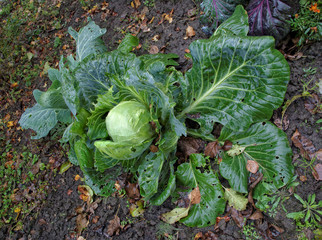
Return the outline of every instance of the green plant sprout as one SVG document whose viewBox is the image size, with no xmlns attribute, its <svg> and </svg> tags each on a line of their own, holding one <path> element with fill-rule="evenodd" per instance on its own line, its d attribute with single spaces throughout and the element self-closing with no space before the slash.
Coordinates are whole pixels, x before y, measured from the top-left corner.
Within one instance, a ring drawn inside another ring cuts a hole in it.
<svg viewBox="0 0 322 240">
<path fill-rule="evenodd" d="M 309 168 L 311 172 L 315 171 L 314 168 L 314 164 L 316 160 L 316 156 L 309 161 L 304 158 L 299 159 L 300 163 L 295 163 L 294 165 L 298 167 L 300 167 L 304 169 L 304 175 L 306 176 L 308 168 Z"/>
<path fill-rule="evenodd" d="M 316 196 L 315 194 L 311 195 L 312 194 L 308 195 L 307 201 L 304 201 L 298 194 L 294 194 L 294 197 L 301 202 L 304 209 L 302 211 L 289 213 L 286 215 L 287 217 L 295 220 L 298 227 L 304 228 L 305 227 L 320 227 L 320 226 L 319 222 L 321 221 L 322 210 L 321 212 L 322 204 L 322 200 L 321 202 L 320 200 L 318 204 L 315 203 Z"/>
<path fill-rule="evenodd" d="M 262 238 L 258 233 L 256 230 L 256 228 L 251 224 L 245 224 L 243 227 L 243 231 L 242 231 L 245 236 L 245 239 L 248 240 L 255 240 L 262 239 Z"/>
</svg>

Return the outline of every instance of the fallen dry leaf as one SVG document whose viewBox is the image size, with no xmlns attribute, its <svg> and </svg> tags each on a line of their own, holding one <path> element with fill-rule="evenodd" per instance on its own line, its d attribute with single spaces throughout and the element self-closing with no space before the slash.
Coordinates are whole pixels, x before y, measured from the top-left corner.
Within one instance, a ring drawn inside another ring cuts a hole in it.
<svg viewBox="0 0 322 240">
<path fill-rule="evenodd" d="M 315 151 L 315 148 L 311 140 L 310 140 L 304 136 L 302 136 L 298 130 L 297 128 L 291 139 L 295 146 L 300 149 L 300 152 L 302 156 L 309 160 L 311 160 L 314 155 Z"/>
<path fill-rule="evenodd" d="M 78 215 L 77 214 L 76 221 L 76 230 L 78 234 L 80 234 L 84 228 L 85 229 L 88 226 L 89 222 L 87 214 L 83 213 L 82 213 Z"/>
<path fill-rule="evenodd" d="M 312 97 L 307 98 L 304 105 L 306 109 L 307 110 L 312 114 L 317 114 L 315 113 L 321 112 L 322 109 L 320 108 L 321 104 L 321 100 L 318 96 L 318 95 L 314 93 L 310 96 Z"/>
<path fill-rule="evenodd" d="M 140 198 L 140 194 L 139 187 L 138 183 L 132 183 L 128 182 L 125 187 L 125 190 L 128 197 L 132 199 L 138 199 Z"/>
<path fill-rule="evenodd" d="M 214 141 L 216 142 L 212 142 L 208 143 L 205 149 L 204 153 L 205 155 L 210 157 L 211 158 L 215 158 L 219 153 L 220 148 L 221 150 L 221 146 L 220 146 L 218 141 Z"/>
<path fill-rule="evenodd" d="M 260 210 L 256 210 L 248 219 L 253 220 L 263 219 L 264 217 L 261 211 Z"/>
<path fill-rule="evenodd" d="M 319 163 L 315 165 L 314 170 L 312 173 L 315 179 L 319 181 L 322 180 L 322 164 Z"/>
<path fill-rule="evenodd" d="M 77 174 L 74 179 L 76 180 L 74 181 L 77 181 L 81 178 L 80 175 Z"/>
<path fill-rule="evenodd" d="M 178 142 L 178 149 L 184 154 L 185 158 L 189 157 L 191 154 L 195 153 L 199 153 L 201 152 L 205 142 L 200 139 L 196 139 L 191 137 L 182 137 Z"/>
<path fill-rule="evenodd" d="M 95 224 L 97 223 L 100 217 L 98 216 L 94 216 L 92 220 L 92 223 Z"/>
<path fill-rule="evenodd" d="M 247 160 L 247 162 L 246 169 L 250 172 L 254 174 L 257 173 L 257 172 L 259 168 L 259 166 L 257 162 L 252 160 Z"/>
<path fill-rule="evenodd" d="M 194 237 L 194 240 L 197 240 L 203 237 L 203 233 L 202 232 L 198 232 Z"/>
<path fill-rule="evenodd" d="M 155 54 L 159 53 L 159 50 L 157 46 L 153 45 L 151 45 L 149 51 L 150 54 Z"/>
<path fill-rule="evenodd" d="M 150 144 L 150 151 L 154 153 L 155 153 L 159 151 L 158 147 L 152 144 L 151 146 Z"/>
<path fill-rule="evenodd" d="M 305 182 L 307 181 L 307 177 L 304 175 L 302 175 L 298 178 L 300 178 L 300 181 Z"/>
<path fill-rule="evenodd" d="M 224 142 L 224 144 L 222 148 L 224 151 L 228 151 L 232 148 L 232 144 L 233 145 L 231 141 L 227 140 Z"/>
<path fill-rule="evenodd" d="M 188 27 L 186 29 L 186 37 L 185 35 L 184 39 L 192 38 L 191 37 L 195 36 L 196 33 L 195 32 L 193 28 L 194 27 L 192 27 L 188 25 Z"/>
<path fill-rule="evenodd" d="M 241 213 L 241 212 L 232 207 L 230 209 L 231 216 L 234 221 L 239 228 L 243 228 L 244 224 L 245 224 L 246 218 L 244 218 L 244 217 Z"/>
<path fill-rule="evenodd" d="M 196 187 L 196 188 L 192 190 L 189 194 L 190 203 L 193 205 L 193 204 L 197 204 L 200 203 L 201 199 L 201 195 L 200 193 L 199 186 Z"/>
<path fill-rule="evenodd" d="M 141 5 L 140 0 L 134 0 L 135 6 L 137 8 Z"/>
<path fill-rule="evenodd" d="M 107 231 L 107 233 L 110 237 L 114 235 L 119 235 L 119 234 L 121 227 L 120 223 L 120 219 L 116 214 L 114 218 L 115 219 L 110 220 L 109 223 Z"/>
<path fill-rule="evenodd" d="M 160 39 L 160 35 L 154 35 L 152 39 L 152 41 L 156 41 L 155 42 L 159 40 Z"/>
</svg>

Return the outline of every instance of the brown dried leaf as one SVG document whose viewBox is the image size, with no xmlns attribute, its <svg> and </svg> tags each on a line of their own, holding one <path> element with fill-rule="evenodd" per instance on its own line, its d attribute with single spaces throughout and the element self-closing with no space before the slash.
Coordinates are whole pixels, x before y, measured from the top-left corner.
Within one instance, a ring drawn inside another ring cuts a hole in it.
<svg viewBox="0 0 322 240">
<path fill-rule="evenodd" d="M 200 203 L 201 199 L 201 196 L 200 191 L 198 185 L 196 188 L 192 190 L 189 194 L 189 198 L 192 205 L 195 204 L 196 204 Z"/>
<path fill-rule="evenodd" d="M 234 221 L 239 228 L 243 228 L 243 227 L 245 223 L 245 219 L 243 215 L 242 215 L 240 211 L 237 210 L 232 207 L 230 209 L 231 216 Z"/>
<path fill-rule="evenodd" d="M 315 152 L 312 156 L 312 159 L 315 158 L 317 159 L 315 160 L 322 161 L 322 149 L 319 149 L 319 150 Z"/>
<path fill-rule="evenodd" d="M 150 54 L 155 54 L 159 53 L 159 50 L 157 46 L 153 45 L 151 45 L 149 51 Z"/>
<path fill-rule="evenodd" d="M 125 190 L 128 197 L 132 199 L 138 199 L 140 198 L 140 194 L 139 187 L 138 183 L 132 183 L 128 182 L 125 187 Z"/>
<path fill-rule="evenodd" d="M 115 235 L 119 235 L 119 234 L 121 227 L 120 223 L 120 219 L 116 214 L 114 218 L 115 219 L 110 220 L 109 223 L 107 231 L 107 233 L 110 237 L 114 235 L 115 233 Z"/>
<path fill-rule="evenodd" d="M 158 150 L 158 147 L 152 144 L 151 146 L 150 144 L 150 151 L 154 153 L 158 152 L 159 148 Z"/>
<path fill-rule="evenodd" d="M 256 210 L 248 219 L 253 220 L 263 219 L 264 217 L 261 211 L 260 210 Z"/>
<path fill-rule="evenodd" d="M 302 175 L 299 177 L 302 182 L 306 182 L 307 181 L 307 177 L 304 175 Z"/>
<path fill-rule="evenodd" d="M 194 237 L 194 240 L 199 240 L 201 238 L 202 240 L 203 234 L 202 232 L 198 232 Z"/>
<path fill-rule="evenodd" d="M 193 28 L 194 27 L 192 27 L 188 25 L 188 27 L 186 29 L 186 38 L 184 39 L 190 38 L 194 36 L 195 36 L 196 33 L 195 32 Z"/>
<path fill-rule="evenodd" d="M 233 143 L 228 140 L 227 139 L 224 143 L 223 147 L 221 148 L 225 151 L 229 151 L 232 147 L 233 144 L 231 144 Z"/>
<path fill-rule="evenodd" d="M 140 0 L 134 0 L 135 6 L 137 8 L 141 5 Z"/>
<path fill-rule="evenodd" d="M 77 214 L 76 221 L 76 230 L 79 235 L 85 227 L 86 228 L 88 226 L 89 222 L 87 215 L 88 214 L 83 213 L 78 215 Z"/>
<path fill-rule="evenodd" d="M 189 157 L 191 154 L 196 153 L 200 153 L 202 150 L 205 142 L 200 139 L 196 139 L 191 137 L 181 137 L 178 143 L 178 149 L 184 154 L 185 158 Z"/>
<path fill-rule="evenodd" d="M 94 216 L 92 220 L 92 223 L 95 224 L 97 223 L 100 217 L 98 216 Z"/>
<path fill-rule="evenodd" d="M 315 165 L 314 170 L 312 173 L 315 179 L 319 181 L 322 180 L 322 164 L 319 163 Z"/>
<path fill-rule="evenodd" d="M 250 172 L 255 174 L 255 172 L 256 174 L 259 168 L 259 166 L 257 162 L 252 160 L 247 160 L 247 162 L 246 169 Z"/>
<path fill-rule="evenodd" d="M 205 149 L 204 153 L 205 155 L 210 157 L 212 158 L 216 157 L 219 153 L 219 151 L 221 148 L 221 146 L 220 146 L 218 141 L 214 141 L 216 142 L 212 142 L 208 143 Z"/>
<path fill-rule="evenodd" d="M 306 109 L 307 110 L 312 114 L 316 114 L 318 112 L 322 110 L 318 107 L 321 105 L 321 100 L 318 96 L 318 95 L 314 93 L 310 96 L 312 97 L 307 98 L 304 105 Z"/>
<path fill-rule="evenodd" d="M 297 129 L 291 138 L 291 139 L 295 146 L 300 149 L 300 152 L 302 156 L 309 160 L 311 160 L 314 155 L 315 151 L 315 148 L 311 140 L 310 140 L 304 136 L 303 137 Z"/>
</svg>

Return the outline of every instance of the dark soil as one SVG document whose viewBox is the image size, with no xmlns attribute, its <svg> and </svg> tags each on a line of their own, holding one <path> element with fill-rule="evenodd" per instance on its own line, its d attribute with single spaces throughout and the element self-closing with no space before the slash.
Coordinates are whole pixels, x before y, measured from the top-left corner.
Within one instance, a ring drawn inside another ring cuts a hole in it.
<svg viewBox="0 0 322 240">
<path fill-rule="evenodd" d="M 175 205 L 169 200 L 161 206 L 148 206 L 142 217 L 132 218 L 129 213 L 127 197 L 93 198 L 97 205 L 88 208 L 86 203 L 79 198 L 77 187 L 83 184 L 81 180 L 75 181 L 76 174 L 82 175 L 81 170 L 74 166 L 62 174 L 54 174 L 53 170 L 42 177 L 49 181 L 49 189 L 45 201 L 41 204 L 24 219 L 24 225 L 22 230 L 9 232 L 9 227 L 5 226 L 0 229 L 0 239 L 77 239 L 76 226 L 77 216 L 83 213 L 84 220 L 89 219 L 89 225 L 82 231 L 81 236 L 88 240 L 101 239 L 109 239 L 107 232 L 109 222 L 117 214 L 125 226 L 114 239 L 171 239 L 166 237 L 171 235 L 176 239 L 193 239 L 198 232 L 214 231 L 214 226 L 201 229 L 195 228 L 189 228 L 181 224 L 176 224 L 172 227 L 165 225 L 160 219 L 160 215 L 173 209 Z M 85 24 L 86 17 L 91 16 L 98 25 L 108 30 L 102 39 L 110 49 L 115 49 L 118 45 L 118 41 L 124 37 L 124 32 L 138 32 L 139 16 L 143 10 L 148 21 L 154 18 L 153 22 L 141 27 L 138 36 L 142 47 L 135 52 L 139 55 L 149 53 L 151 46 L 156 46 L 160 52 L 178 54 L 179 69 L 184 71 L 191 67 L 192 62 L 184 57 L 185 51 L 193 40 L 208 37 L 202 32 L 198 14 L 188 17 L 188 11 L 194 8 L 199 12 L 199 5 L 190 0 L 168 1 L 155 1 L 155 6 L 148 8 L 142 4 L 136 9 L 131 6 L 131 1 L 121 0 L 108 1 L 109 12 L 105 15 L 100 12 L 95 12 L 92 16 L 82 9 L 78 1 L 67 0 L 63 2 L 60 8 L 60 14 L 66 24 L 63 29 L 66 33 L 69 26 L 77 29 Z M 316 150 L 322 148 L 322 132 L 320 131 L 321 125 L 315 122 L 321 118 L 321 114 L 311 114 L 304 106 L 306 98 L 300 98 L 290 105 L 285 115 L 290 124 L 285 131 L 288 137 L 294 153 L 294 163 L 300 163 L 299 150 L 292 143 L 291 138 L 296 129 L 304 136 L 313 142 Z M 305 80 L 303 69 L 312 68 L 317 68 L 317 73 L 309 78 L 314 77 L 314 82 L 321 78 L 321 58 L 322 46 L 318 43 L 305 46 L 302 50 L 304 56 L 296 61 L 289 61 L 291 72 L 291 80 L 285 98 L 289 99 L 302 92 L 302 84 L 301 79 Z M 16 141 L 13 146 L 18 149 L 26 146 L 40 156 L 41 162 L 52 164 L 52 169 L 56 169 L 66 160 L 66 156 L 56 140 L 51 140 L 49 136 L 40 140 L 30 140 L 31 131 L 20 131 L 15 135 L 5 134 L 6 141 L 13 137 L 20 137 L 22 141 Z M 297 239 L 297 235 L 295 223 L 286 217 L 286 213 L 279 207 L 274 218 L 265 213 L 263 222 L 273 224 L 283 229 L 285 233 L 277 234 L 276 239 Z M 306 175 L 307 180 L 303 182 L 298 179 L 300 184 L 296 188 L 296 192 L 305 199 L 310 194 L 316 193 L 317 200 L 322 200 L 321 183 L 314 178 L 310 169 L 306 170 L 298 166 L 295 173 L 298 177 Z M 244 239 L 242 231 L 231 218 L 227 223 L 222 223 L 219 228 L 218 239 Z M 29 99 L 19 99 L 18 103 L 0 111 L 1 119 L 8 113 L 19 112 L 17 120 L 25 108 L 32 105 L 34 101 L 29 94 Z M 293 196 L 283 203 L 289 213 L 301 210 L 301 205 Z M 187 26 L 192 26 L 196 33 L 194 37 L 185 39 Z M 32 87 L 38 88 L 43 86 L 48 80 L 44 77 L 37 80 Z M 162 20 L 162 14 L 172 14 L 173 22 Z M 281 116 L 281 108 L 275 112 L 272 122 Z M 7 90 L 3 84 L 0 93 L 4 94 Z M 152 41 L 157 34 L 158 41 Z M 51 157 L 57 160 L 50 162 Z M 3 140 L 1 147 L 5 145 Z"/>
</svg>

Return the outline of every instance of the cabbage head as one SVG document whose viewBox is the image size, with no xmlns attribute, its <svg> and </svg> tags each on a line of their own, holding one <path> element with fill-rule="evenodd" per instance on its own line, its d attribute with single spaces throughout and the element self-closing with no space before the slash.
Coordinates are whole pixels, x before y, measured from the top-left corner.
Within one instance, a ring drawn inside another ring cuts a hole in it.
<svg viewBox="0 0 322 240">
<path fill-rule="evenodd" d="M 94 143 L 100 152 L 115 159 L 122 160 L 132 159 L 139 156 L 149 147 L 153 140 L 155 134 L 150 123 L 151 120 L 150 113 L 146 106 L 136 101 L 125 101 L 120 103 L 112 109 L 111 109 L 106 118 L 106 126 L 108 134 L 111 140 L 97 141 Z"/>
</svg>

